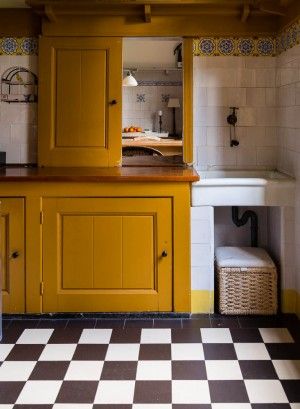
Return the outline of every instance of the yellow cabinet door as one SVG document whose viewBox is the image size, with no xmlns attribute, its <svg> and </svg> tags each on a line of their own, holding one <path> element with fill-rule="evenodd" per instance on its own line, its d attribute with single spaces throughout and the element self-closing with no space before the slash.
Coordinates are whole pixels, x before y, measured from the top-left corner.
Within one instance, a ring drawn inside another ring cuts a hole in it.
<svg viewBox="0 0 300 409">
<path fill-rule="evenodd" d="M 43 303 L 43 312 L 150 311 L 172 311 L 172 200 L 168 198 L 48 198 L 43 200 L 43 280 L 44 284 Z"/>
<path fill-rule="evenodd" d="M 24 246 L 24 206 L 23 199 L 7 198 L 0 198 L 0 241 L 1 277 L 3 311 L 5 313 L 25 313 L 25 287 Z"/>
<path fill-rule="evenodd" d="M 96 38 L 44 37 L 40 39 L 39 60 L 39 118 L 38 135 L 39 141 L 38 160 L 40 166 L 116 166 L 120 164 L 121 156 L 121 103 L 122 81 L 122 38 Z"/>
</svg>

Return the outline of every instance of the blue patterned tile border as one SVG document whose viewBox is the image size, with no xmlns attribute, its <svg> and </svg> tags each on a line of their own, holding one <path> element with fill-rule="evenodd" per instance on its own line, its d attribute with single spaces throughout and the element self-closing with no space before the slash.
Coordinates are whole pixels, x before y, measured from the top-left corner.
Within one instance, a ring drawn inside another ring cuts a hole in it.
<svg viewBox="0 0 300 409">
<path fill-rule="evenodd" d="M 138 85 L 141 86 L 182 86 L 182 81 L 173 81 L 155 80 L 138 80 Z"/>
<path fill-rule="evenodd" d="M 291 24 L 280 32 L 278 36 L 260 37 L 201 37 L 194 39 L 193 52 L 193 56 L 275 56 L 300 43 L 300 19 Z M 38 55 L 38 39 L 34 37 L 0 37 L 0 55 Z M 181 86 L 183 82 L 175 81 L 151 81 L 141 80 L 138 85 L 145 86 Z"/>
<path fill-rule="evenodd" d="M 202 37 L 198 39 L 194 39 L 193 50 L 193 55 L 196 56 L 276 56 L 276 37 L 263 37 L 259 38 L 245 37 Z"/>
<path fill-rule="evenodd" d="M 37 38 L 33 37 L 0 37 L 0 55 L 19 55 L 23 56 L 30 55 L 38 55 L 38 42 Z"/>
<path fill-rule="evenodd" d="M 196 56 L 276 56 L 300 43 L 300 19 L 288 26 L 280 32 L 277 36 L 261 37 L 202 37 L 194 39 L 193 50 L 193 55 Z"/>
<path fill-rule="evenodd" d="M 277 53 L 278 55 L 283 52 L 293 47 L 298 44 L 300 44 L 300 19 L 299 19 L 281 31 L 277 37 L 276 45 Z"/>
</svg>

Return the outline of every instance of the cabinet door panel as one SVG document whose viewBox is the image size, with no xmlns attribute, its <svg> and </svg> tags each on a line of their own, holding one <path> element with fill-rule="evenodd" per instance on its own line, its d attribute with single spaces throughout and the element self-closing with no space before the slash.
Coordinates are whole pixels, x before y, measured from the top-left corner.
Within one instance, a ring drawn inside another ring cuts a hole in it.
<svg viewBox="0 0 300 409">
<path fill-rule="evenodd" d="M 105 121 L 106 111 L 106 50 L 57 50 L 57 92 L 56 115 L 57 120 L 56 139 L 56 147 L 81 148 L 92 147 L 105 148 L 106 144 L 106 125 Z M 73 101 L 68 104 L 67 101 Z"/>
<path fill-rule="evenodd" d="M 95 216 L 94 221 L 94 288 L 103 289 L 108 288 L 106 289 L 122 288 L 122 216 L 111 215 L 109 216 Z"/>
<path fill-rule="evenodd" d="M 1 198 L 0 212 L 0 251 L 2 284 L 3 306 L 3 312 L 8 313 L 25 313 L 25 286 L 24 243 L 24 206 L 23 199 Z M 12 257 L 14 252 L 17 257 Z"/>
<path fill-rule="evenodd" d="M 64 215 L 61 219 L 62 224 L 61 235 L 62 241 L 59 245 L 61 252 L 62 268 L 59 270 L 63 272 L 61 278 L 63 289 L 74 289 L 93 288 L 93 244 L 92 240 L 93 234 L 93 217 L 87 216 L 78 216 Z"/>
<path fill-rule="evenodd" d="M 123 260 L 123 286 L 126 288 L 132 288 L 149 289 L 154 288 L 154 278 L 155 274 L 153 274 L 155 268 L 154 263 L 154 253 L 153 242 L 154 234 L 153 230 L 154 220 L 153 216 L 125 216 L 123 219 L 123 247 L 124 251 Z"/>
<path fill-rule="evenodd" d="M 121 134 L 122 51 L 122 38 L 95 38 L 45 37 L 40 40 L 39 65 L 40 88 L 39 97 L 39 164 L 45 166 L 116 166 L 120 164 L 121 158 L 121 138 L 115 137 Z M 117 100 L 117 104 L 109 104 L 113 100 Z"/>
<path fill-rule="evenodd" d="M 43 200 L 44 217 L 43 230 L 43 265 L 44 287 L 43 312 L 68 311 L 136 311 L 155 310 L 168 311 L 172 310 L 172 213 L 171 198 L 132 198 L 108 198 L 52 199 Z M 170 256 L 166 258 L 159 257 L 164 249 Z"/>
</svg>

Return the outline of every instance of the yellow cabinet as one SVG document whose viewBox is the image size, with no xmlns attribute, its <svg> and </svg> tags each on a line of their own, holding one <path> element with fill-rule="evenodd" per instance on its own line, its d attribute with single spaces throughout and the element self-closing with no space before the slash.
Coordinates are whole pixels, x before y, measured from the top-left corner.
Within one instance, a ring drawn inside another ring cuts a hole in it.
<svg viewBox="0 0 300 409">
<path fill-rule="evenodd" d="M 116 166 L 120 164 L 121 156 L 121 126 L 122 38 L 98 38 L 44 37 L 40 39 L 39 59 L 39 149 L 38 158 L 40 166 Z"/>
<path fill-rule="evenodd" d="M 47 198 L 43 200 L 43 211 L 44 217 L 42 229 L 43 257 L 43 280 L 44 284 L 43 305 L 43 312 L 90 311 L 172 311 L 172 279 L 173 275 L 172 250 L 172 198 Z"/>
<path fill-rule="evenodd" d="M 22 198 L 0 198 L 0 248 L 2 285 L 3 309 L 3 313 L 21 313 L 25 312 L 25 282 L 24 251 L 24 203 Z"/>
</svg>

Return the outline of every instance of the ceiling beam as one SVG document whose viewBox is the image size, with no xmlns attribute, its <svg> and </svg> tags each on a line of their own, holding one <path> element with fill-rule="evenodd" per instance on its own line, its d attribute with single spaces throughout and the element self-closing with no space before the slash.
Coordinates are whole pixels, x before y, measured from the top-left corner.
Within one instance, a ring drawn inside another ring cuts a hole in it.
<svg viewBox="0 0 300 409">
<path fill-rule="evenodd" d="M 283 7 L 288 7 L 292 4 L 293 0 L 280 0 L 280 5 Z"/>
<path fill-rule="evenodd" d="M 241 17 L 241 21 L 244 23 L 248 20 L 250 13 L 250 7 L 249 3 L 244 3 L 244 4 Z"/>
<path fill-rule="evenodd" d="M 44 9 L 44 13 L 47 18 L 50 21 L 48 22 L 53 22 L 53 23 L 57 22 L 57 18 L 55 14 L 51 5 L 47 4 L 46 4 Z"/>
</svg>

